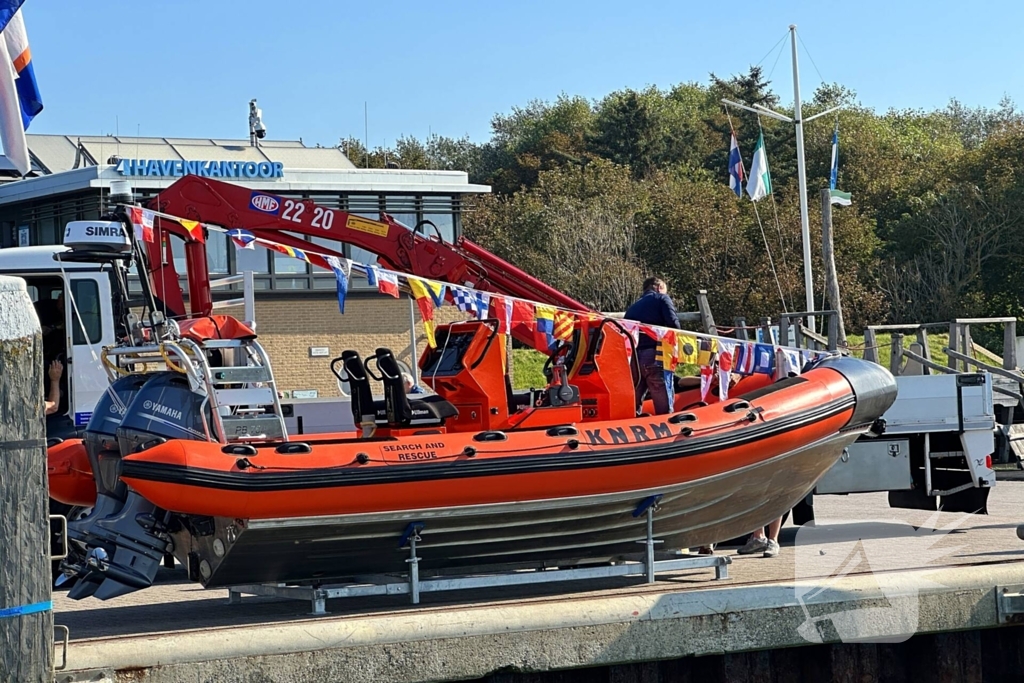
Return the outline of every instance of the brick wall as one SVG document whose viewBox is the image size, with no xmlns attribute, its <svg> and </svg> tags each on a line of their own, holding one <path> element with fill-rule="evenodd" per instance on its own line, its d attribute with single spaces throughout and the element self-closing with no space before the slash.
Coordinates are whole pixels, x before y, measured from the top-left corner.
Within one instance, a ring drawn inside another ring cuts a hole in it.
<svg viewBox="0 0 1024 683">
<path fill-rule="evenodd" d="M 425 350 L 426 342 L 418 311 L 416 315 L 417 350 L 411 355 L 410 333 L 410 300 L 404 297 L 399 299 L 381 295 L 351 296 L 346 302 L 345 315 L 339 313 L 336 299 L 309 294 L 286 298 L 256 298 L 256 318 L 259 340 L 270 356 L 279 390 L 288 391 L 316 389 L 321 397 L 339 396 L 337 382 L 329 368 L 330 360 L 353 348 L 365 357 L 379 347 L 389 347 L 399 360 L 409 365 Z M 435 311 L 435 320 L 439 323 L 465 319 L 466 315 L 450 305 Z M 329 347 L 329 357 L 310 357 L 310 347 Z M 223 309 L 226 314 L 241 315 L 241 309 Z"/>
</svg>

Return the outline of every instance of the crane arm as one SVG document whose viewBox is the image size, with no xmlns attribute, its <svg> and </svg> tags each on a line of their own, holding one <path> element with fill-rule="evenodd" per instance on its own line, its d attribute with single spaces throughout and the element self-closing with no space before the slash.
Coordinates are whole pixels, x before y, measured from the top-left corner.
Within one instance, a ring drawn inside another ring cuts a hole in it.
<svg viewBox="0 0 1024 683">
<path fill-rule="evenodd" d="M 308 249 L 309 243 L 293 235 L 309 235 L 346 243 L 377 254 L 381 264 L 390 270 L 465 286 L 493 293 L 528 299 L 571 310 L 588 311 L 586 306 L 464 238 L 451 242 L 421 234 L 399 223 L 383 212 L 378 220 L 318 205 L 309 200 L 296 200 L 206 177 L 188 175 L 177 181 L 150 201 L 149 207 L 177 217 L 219 225 L 228 229 L 242 228 L 259 237 L 300 249 Z M 204 244 L 193 239 L 185 228 L 171 221 L 160 220 L 157 233 L 166 230 L 185 238 L 191 308 L 194 314 L 207 315 L 213 310 Z M 154 286 L 160 299 L 183 310 L 173 259 L 168 258 L 168 247 L 159 240 L 148 247 Z M 321 257 L 310 253 L 310 260 L 315 266 L 329 267 Z M 317 245 L 317 252 L 340 256 L 337 252 Z M 166 283 L 173 283 L 174 291 L 167 291 Z"/>
</svg>

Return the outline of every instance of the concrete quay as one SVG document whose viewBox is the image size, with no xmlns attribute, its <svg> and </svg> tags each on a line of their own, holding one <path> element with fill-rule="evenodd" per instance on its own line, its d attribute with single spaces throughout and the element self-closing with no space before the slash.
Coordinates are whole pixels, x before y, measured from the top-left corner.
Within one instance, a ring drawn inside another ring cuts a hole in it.
<svg viewBox="0 0 1024 683">
<path fill-rule="evenodd" d="M 408 596 L 330 600 L 328 617 L 307 617 L 308 603 L 248 597 L 239 605 L 227 605 L 226 591 L 205 591 L 170 571 L 157 587 L 104 603 L 90 600 L 74 603 L 57 593 L 55 622 L 72 628 L 67 670 L 58 672 L 57 680 L 132 681 L 437 681 L 460 680 L 516 681 L 579 680 L 573 674 L 609 679 L 610 667 L 635 673 L 610 677 L 617 680 L 668 681 L 650 673 L 651 662 L 711 660 L 717 657 L 803 647 L 805 652 L 833 643 L 900 641 L 917 634 L 969 633 L 979 643 L 995 633 L 1016 632 L 1017 593 L 1024 585 L 1024 542 L 1016 538 L 1017 512 L 1024 510 L 1024 482 L 1000 482 L 991 494 L 988 517 L 889 509 L 884 494 L 817 498 L 817 528 L 785 528 L 780 558 L 734 557 L 729 581 L 714 582 L 712 569 L 662 575 L 654 585 L 623 579 L 425 595 L 421 606 L 408 605 Z"/>
</svg>

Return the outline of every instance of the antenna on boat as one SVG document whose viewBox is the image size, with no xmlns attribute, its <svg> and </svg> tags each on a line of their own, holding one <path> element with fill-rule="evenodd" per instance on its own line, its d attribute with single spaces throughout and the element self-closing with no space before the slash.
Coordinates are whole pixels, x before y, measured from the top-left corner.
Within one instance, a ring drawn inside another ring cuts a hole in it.
<svg viewBox="0 0 1024 683">
<path fill-rule="evenodd" d="M 803 131 L 804 123 L 839 110 L 842 106 L 836 106 L 804 119 L 802 115 L 800 93 L 796 25 L 792 23 L 789 27 L 791 44 L 794 91 L 794 118 L 784 115 L 758 103 L 752 106 L 722 98 L 723 103 L 789 123 L 795 123 L 802 240 L 806 302 L 806 312 L 813 313 L 815 309 L 812 272 L 805 157 Z M 809 329 L 815 333 L 815 318 L 810 314 L 808 322 Z"/>
</svg>

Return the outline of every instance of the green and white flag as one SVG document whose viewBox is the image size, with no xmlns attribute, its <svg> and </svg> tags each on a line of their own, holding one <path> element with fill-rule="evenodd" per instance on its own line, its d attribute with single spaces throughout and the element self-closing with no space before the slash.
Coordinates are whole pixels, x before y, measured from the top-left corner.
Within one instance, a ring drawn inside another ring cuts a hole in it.
<svg viewBox="0 0 1024 683">
<path fill-rule="evenodd" d="M 761 133 L 755 149 L 747 183 L 747 192 L 752 201 L 757 201 L 771 194 L 771 182 L 769 168 L 764 147 L 763 133 Z"/>
<path fill-rule="evenodd" d="M 830 203 L 834 205 L 849 206 L 852 202 L 852 197 L 851 193 L 840 191 L 833 188 L 830 192 Z"/>
</svg>

